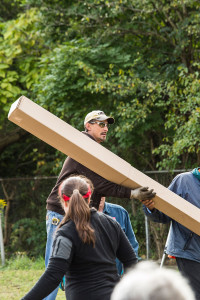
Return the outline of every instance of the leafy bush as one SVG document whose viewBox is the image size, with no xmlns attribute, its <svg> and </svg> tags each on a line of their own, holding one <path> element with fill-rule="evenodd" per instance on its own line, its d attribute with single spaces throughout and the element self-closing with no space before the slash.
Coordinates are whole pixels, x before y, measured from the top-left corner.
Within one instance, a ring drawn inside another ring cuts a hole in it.
<svg viewBox="0 0 200 300">
<path fill-rule="evenodd" d="M 38 270 L 43 269 L 45 265 L 44 258 L 42 257 L 41 256 L 36 259 L 30 258 L 25 254 L 20 252 L 15 255 L 14 255 L 8 260 L 6 260 L 6 263 L 3 269 L 18 270 Z"/>
<path fill-rule="evenodd" d="M 46 230 L 45 221 L 42 221 L 38 219 L 25 218 L 18 221 L 14 224 L 13 225 L 13 229 L 11 235 L 9 251 L 12 253 L 22 252 L 27 254 L 29 256 L 36 257 L 44 255 L 45 251 L 46 239 Z"/>
</svg>

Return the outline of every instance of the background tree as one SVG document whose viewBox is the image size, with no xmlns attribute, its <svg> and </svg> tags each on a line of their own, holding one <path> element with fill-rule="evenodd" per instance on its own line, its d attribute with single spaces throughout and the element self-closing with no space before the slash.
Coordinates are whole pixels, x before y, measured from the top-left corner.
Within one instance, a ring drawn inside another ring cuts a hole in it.
<svg viewBox="0 0 200 300">
<path fill-rule="evenodd" d="M 41 175 L 58 175 L 64 158 L 64 155 L 6 120 L 11 104 L 22 94 L 26 96 L 80 130 L 83 130 L 83 119 L 87 112 L 99 108 L 115 116 L 116 122 L 110 131 L 108 143 L 104 145 L 142 171 L 159 169 L 192 168 L 200 164 L 199 120 L 200 104 L 199 76 L 200 24 L 200 4 L 194 0 L 139 0 L 116 0 L 112 1 L 102 0 L 70 1 L 58 0 L 54 1 L 42 0 L 20 0 L 12 3 L 4 0 L 5 13 L 1 15 L 0 32 L 0 133 L 1 177 L 7 177 Z M 50 190 L 42 192 L 41 198 L 45 200 Z M 9 9 L 14 4 L 15 10 Z"/>
</svg>

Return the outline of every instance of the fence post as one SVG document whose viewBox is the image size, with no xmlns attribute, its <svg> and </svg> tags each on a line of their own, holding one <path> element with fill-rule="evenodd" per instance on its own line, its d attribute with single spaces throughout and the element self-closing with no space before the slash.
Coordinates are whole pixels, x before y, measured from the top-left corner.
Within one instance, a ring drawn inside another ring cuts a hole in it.
<svg viewBox="0 0 200 300">
<path fill-rule="evenodd" d="M 145 216 L 145 228 L 146 242 L 146 258 L 148 261 L 149 257 L 149 234 L 148 219 L 146 215 Z"/>
<path fill-rule="evenodd" d="M 2 265 L 3 267 L 5 263 L 5 259 L 4 246 L 3 238 L 2 227 L 2 223 L 1 212 L 0 214 L 0 242 L 1 256 Z"/>
</svg>

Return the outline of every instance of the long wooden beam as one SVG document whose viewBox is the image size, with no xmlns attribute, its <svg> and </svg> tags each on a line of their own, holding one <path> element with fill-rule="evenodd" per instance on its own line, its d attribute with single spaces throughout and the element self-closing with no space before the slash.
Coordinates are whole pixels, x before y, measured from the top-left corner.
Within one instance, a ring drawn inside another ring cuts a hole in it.
<svg viewBox="0 0 200 300">
<path fill-rule="evenodd" d="M 141 186 L 147 186 L 156 192 L 156 196 L 154 199 L 155 207 L 175 220 L 199 235 L 200 235 L 200 209 L 185 200 L 157 182 L 130 165 L 130 164 L 101 145 L 89 138 L 73 127 L 57 117 L 34 102 L 22 95 L 18 100 L 13 103 L 8 114 L 8 119 L 45 142 L 77 161 L 108 180 L 130 188 L 135 188 Z"/>
</svg>

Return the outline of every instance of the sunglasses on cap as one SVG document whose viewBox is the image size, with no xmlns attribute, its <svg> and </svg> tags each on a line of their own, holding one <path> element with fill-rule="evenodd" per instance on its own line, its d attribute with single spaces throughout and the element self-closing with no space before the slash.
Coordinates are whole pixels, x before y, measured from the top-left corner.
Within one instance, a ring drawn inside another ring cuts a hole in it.
<svg viewBox="0 0 200 300">
<path fill-rule="evenodd" d="M 110 124 L 98 121 L 93 121 L 88 123 L 92 124 L 96 124 L 94 123 L 98 124 L 101 128 L 107 127 L 108 129 Z"/>
</svg>

